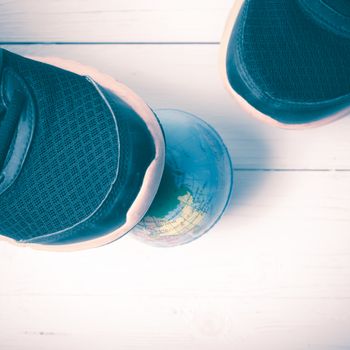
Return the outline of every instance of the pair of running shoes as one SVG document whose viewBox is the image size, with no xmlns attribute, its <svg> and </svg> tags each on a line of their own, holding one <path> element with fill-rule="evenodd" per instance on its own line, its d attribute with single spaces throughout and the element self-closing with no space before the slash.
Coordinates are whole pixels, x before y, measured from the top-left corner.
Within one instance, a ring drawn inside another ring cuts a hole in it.
<svg viewBox="0 0 350 350">
<path fill-rule="evenodd" d="M 57 58 L 26 58 L 0 48 L 0 239 L 22 246 L 51 250 L 76 250 L 95 247 L 110 243 L 128 233 L 147 243 L 158 246 L 173 246 L 190 242 L 205 233 L 219 220 L 230 200 L 233 180 L 231 160 L 224 143 L 214 129 L 200 119 L 183 112 L 172 110 L 154 111 L 130 89 L 92 68 L 78 63 Z M 221 66 L 226 86 L 243 107 L 260 119 L 277 126 L 296 129 L 324 124 L 347 114 L 350 103 L 350 2 L 346 0 L 237 0 L 228 20 L 221 47 Z"/>
</svg>

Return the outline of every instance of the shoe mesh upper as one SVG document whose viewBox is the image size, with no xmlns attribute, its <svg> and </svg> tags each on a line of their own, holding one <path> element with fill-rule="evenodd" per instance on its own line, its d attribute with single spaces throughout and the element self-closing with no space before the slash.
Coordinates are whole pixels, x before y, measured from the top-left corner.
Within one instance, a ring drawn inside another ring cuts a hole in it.
<svg viewBox="0 0 350 350">
<path fill-rule="evenodd" d="M 246 19 L 242 29 L 242 58 L 249 74 L 260 89 L 277 98 L 303 102 L 314 102 L 332 99 L 350 93 L 350 40 L 341 37 L 337 37 L 332 33 L 319 26 L 302 11 L 296 0 L 250 0 L 247 5 L 248 6 Z"/>
<path fill-rule="evenodd" d="M 119 151 L 118 146 L 118 136 L 113 115 L 94 86 L 83 77 L 48 65 L 32 61 L 7 52 L 3 58 L 3 65 L 12 69 L 21 76 L 30 88 L 36 102 L 37 114 L 33 140 L 22 170 L 14 184 L 0 196 L 0 232 L 17 240 L 28 239 L 62 230 L 77 224 L 91 215 L 105 198 L 117 173 Z"/>
<path fill-rule="evenodd" d="M 319 24 L 310 14 L 303 10 L 300 2 L 296 0 L 246 0 L 235 25 L 229 44 L 227 66 L 228 77 L 231 84 L 244 97 L 254 105 L 254 98 L 273 104 L 276 111 L 270 110 L 268 105 L 264 112 L 271 115 L 284 105 L 285 101 L 293 105 L 290 111 L 306 108 L 310 108 L 311 104 L 323 103 L 336 99 L 347 97 L 350 92 L 350 40 L 331 31 Z M 236 80 L 237 72 L 244 81 L 245 88 L 240 88 Z"/>
</svg>

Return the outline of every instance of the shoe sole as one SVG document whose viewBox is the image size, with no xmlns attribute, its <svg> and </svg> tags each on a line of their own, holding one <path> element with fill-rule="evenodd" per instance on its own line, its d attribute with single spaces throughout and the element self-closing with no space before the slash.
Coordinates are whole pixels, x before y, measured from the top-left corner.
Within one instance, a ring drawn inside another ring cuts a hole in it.
<svg viewBox="0 0 350 350">
<path fill-rule="evenodd" d="M 350 107 L 338 113 L 315 122 L 299 124 L 286 124 L 277 121 L 270 116 L 264 114 L 255 108 L 234 90 L 229 82 L 227 74 L 226 63 L 227 52 L 231 35 L 235 25 L 238 16 L 245 0 L 236 0 L 227 20 L 221 42 L 220 47 L 219 61 L 220 73 L 224 81 L 225 88 L 236 100 L 243 109 L 259 120 L 269 124 L 280 128 L 293 130 L 313 128 L 329 124 L 350 114 Z"/>
<path fill-rule="evenodd" d="M 29 247 L 37 250 L 54 251 L 61 252 L 76 251 L 94 248 L 108 244 L 120 238 L 128 232 L 143 218 L 150 206 L 157 192 L 163 171 L 165 162 L 165 145 L 162 130 L 154 114 L 148 105 L 136 94 L 126 86 L 118 82 L 110 76 L 100 72 L 92 67 L 86 66 L 77 62 L 55 57 L 28 57 L 41 62 L 50 64 L 78 74 L 91 77 L 96 82 L 116 95 L 133 108 L 143 120 L 146 124 L 150 133 L 155 141 L 156 156 L 149 166 L 145 174 L 144 180 L 139 193 L 129 209 L 126 222 L 123 226 L 112 232 L 95 239 L 72 244 L 60 245 L 47 245 L 35 243 L 23 243 L 4 236 L 0 236 L 0 241 L 8 242 L 18 247 Z"/>
</svg>

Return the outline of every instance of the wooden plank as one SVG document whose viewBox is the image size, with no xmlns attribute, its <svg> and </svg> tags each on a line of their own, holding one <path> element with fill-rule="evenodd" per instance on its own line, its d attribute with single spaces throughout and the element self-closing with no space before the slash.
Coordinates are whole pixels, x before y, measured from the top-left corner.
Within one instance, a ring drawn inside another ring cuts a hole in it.
<svg viewBox="0 0 350 350">
<path fill-rule="evenodd" d="M 111 42 L 167 42 L 172 41 L 195 42 L 219 41 L 221 36 L 226 18 L 234 0 L 179 0 L 175 1 L 154 0 L 150 1 L 142 0 L 98 0 L 59 0 L 38 0 L 34 1 L 18 0 L 2 0 L 0 4 L 0 19 L 1 27 L 0 42 L 73 42 Z"/>
<path fill-rule="evenodd" d="M 349 321 L 347 314 L 340 316 L 342 307 L 349 307 L 348 302 L 343 300 L 269 299 L 244 297 L 235 299 L 205 298 L 198 297 L 172 298 L 160 296 L 155 298 L 139 297 L 119 298 L 115 296 L 100 297 L 52 297 L 8 298 L 5 312 L 10 328 L 1 329 L 2 334 L 7 331 L 6 337 L 1 338 L 3 349 L 44 350 L 49 348 L 54 350 L 83 348 L 89 350 L 98 348 L 135 350 L 142 349 L 150 350 L 155 349 L 185 350 L 200 349 L 209 350 L 238 348 L 244 350 L 253 350 L 261 348 L 293 350 L 297 349 L 326 350 L 341 350 L 348 349 L 349 339 L 348 331 Z M 17 312 L 11 314 L 11 309 Z"/>
<path fill-rule="evenodd" d="M 58 56 L 79 61 L 97 68 L 109 74 L 128 85 L 138 93 L 154 108 L 178 108 L 201 116 L 218 130 L 231 151 L 235 167 L 247 169 L 300 170 L 350 170 L 350 137 L 350 119 L 346 118 L 324 127 L 302 131 L 286 131 L 263 124 L 245 113 L 224 89 L 218 70 L 218 47 L 210 45 L 63 45 L 4 46 L 18 53 L 28 55 Z"/>
<path fill-rule="evenodd" d="M 264 348 L 273 350 L 318 349 L 341 349 L 350 344 L 348 329 L 350 325 L 350 205 L 350 174 L 321 172 L 301 173 L 288 172 L 266 173 L 253 171 L 236 173 L 237 188 L 231 207 L 217 227 L 205 236 L 189 245 L 172 249 L 150 248 L 127 236 L 111 245 L 97 249 L 74 253 L 48 253 L 16 248 L 4 243 L 0 243 L 0 310 L 0 344 L 3 349 L 62 349 L 79 348 L 83 342 L 86 349 L 106 348 L 137 349 L 227 349 L 237 348 L 245 350 Z"/>
</svg>

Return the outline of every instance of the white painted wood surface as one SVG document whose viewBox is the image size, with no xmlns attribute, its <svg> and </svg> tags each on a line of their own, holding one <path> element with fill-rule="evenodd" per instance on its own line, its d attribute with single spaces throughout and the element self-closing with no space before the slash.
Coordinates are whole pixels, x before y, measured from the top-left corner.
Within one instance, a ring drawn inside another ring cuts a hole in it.
<svg viewBox="0 0 350 350">
<path fill-rule="evenodd" d="M 226 17 L 232 4 L 232 0 L 178 0 L 174 1 L 166 0 L 95 0 L 7 0 L 0 3 L 0 21 L 2 28 L 0 35 L 0 41 L 4 42 L 13 41 L 19 42 L 26 41 L 39 41 L 50 42 L 65 41 L 72 42 L 77 41 L 90 42 L 94 41 L 103 42 L 209 42 L 216 42 L 220 40 Z"/>
<path fill-rule="evenodd" d="M 268 350 L 350 350 L 350 118 L 319 129 L 297 132 L 275 129 L 260 123 L 243 113 L 223 89 L 217 66 L 218 45 L 203 43 L 218 41 L 231 1 L 178 1 L 114 0 L 60 1 L 0 0 L 0 42 L 85 42 L 85 45 L 2 45 L 20 54 L 61 56 L 92 65 L 124 82 L 145 98 L 152 107 L 169 107 L 183 109 L 203 117 L 217 128 L 228 145 L 235 165 L 235 193 L 230 207 L 220 223 L 209 233 L 192 244 L 172 249 L 150 248 L 127 236 L 111 245 L 94 250 L 69 254 L 40 252 L 16 248 L 0 242 L 0 349 L 101 349 Z M 112 41 L 142 43 L 130 45 L 86 45 L 91 41 L 103 42 Z M 179 41 L 202 43 L 181 45 L 172 43 Z M 150 45 L 146 42 L 162 42 L 170 44 Z"/>
</svg>

